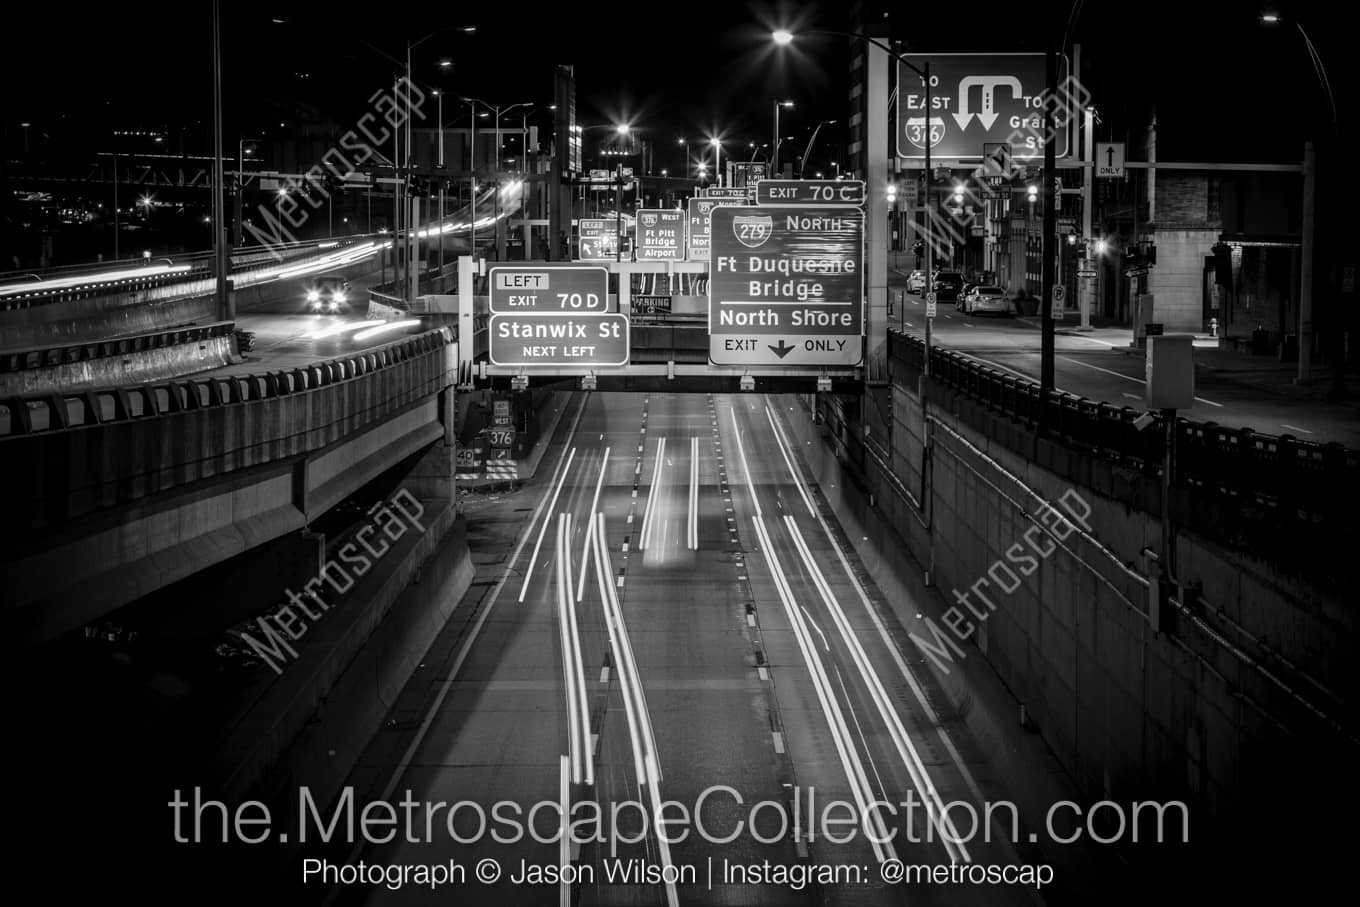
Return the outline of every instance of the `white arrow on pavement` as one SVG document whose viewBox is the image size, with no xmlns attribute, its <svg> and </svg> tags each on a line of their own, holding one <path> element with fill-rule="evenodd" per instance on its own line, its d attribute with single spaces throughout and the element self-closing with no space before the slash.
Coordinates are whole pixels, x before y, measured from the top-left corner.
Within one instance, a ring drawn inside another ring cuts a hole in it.
<svg viewBox="0 0 1360 907">
<path fill-rule="evenodd" d="M 957 111 L 952 114 L 961 129 L 966 129 L 975 115 L 984 128 L 989 130 L 999 115 L 994 109 L 994 96 L 996 87 L 1003 86 L 1011 89 L 1013 97 L 1023 96 L 1023 86 L 1019 79 L 1013 76 L 967 76 L 960 81 Z M 968 97 L 974 85 L 981 88 L 981 106 L 979 113 L 970 112 Z"/>
</svg>

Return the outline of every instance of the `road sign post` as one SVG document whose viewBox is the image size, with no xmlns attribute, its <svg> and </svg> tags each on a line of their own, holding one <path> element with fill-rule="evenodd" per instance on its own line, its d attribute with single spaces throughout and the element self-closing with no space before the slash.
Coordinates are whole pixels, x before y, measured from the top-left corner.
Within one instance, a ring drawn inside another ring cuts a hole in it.
<svg viewBox="0 0 1360 907">
<path fill-rule="evenodd" d="M 864 213 L 851 205 L 840 208 L 757 206 L 719 206 L 711 212 L 712 266 L 709 284 L 710 361 L 718 365 L 859 366 L 863 358 L 863 289 Z"/>
</svg>

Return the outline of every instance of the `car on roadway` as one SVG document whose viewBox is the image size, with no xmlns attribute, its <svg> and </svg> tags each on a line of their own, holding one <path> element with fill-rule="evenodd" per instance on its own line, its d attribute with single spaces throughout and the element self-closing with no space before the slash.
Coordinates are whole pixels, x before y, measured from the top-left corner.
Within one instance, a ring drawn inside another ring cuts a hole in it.
<svg viewBox="0 0 1360 907">
<path fill-rule="evenodd" d="M 926 281 L 924 272 L 920 270 L 913 270 L 907 278 L 907 292 L 915 294 L 919 294 L 923 292 L 925 287 Z"/>
<path fill-rule="evenodd" d="M 932 284 L 933 292 L 935 292 L 937 301 L 957 301 L 964 282 L 961 273 L 954 271 L 940 271 L 935 274 Z"/>
<path fill-rule="evenodd" d="M 1000 287 L 989 285 L 978 285 L 962 300 L 962 310 L 965 315 L 974 315 L 984 312 L 990 312 L 998 314 L 1011 314 L 1013 310 L 1011 301 L 1007 299 L 1005 291 Z"/>
<path fill-rule="evenodd" d="M 349 281 L 343 274 L 323 274 L 311 278 L 305 282 L 305 296 L 309 312 L 323 314 L 336 314 L 350 311 L 349 299 L 350 287 Z"/>
</svg>

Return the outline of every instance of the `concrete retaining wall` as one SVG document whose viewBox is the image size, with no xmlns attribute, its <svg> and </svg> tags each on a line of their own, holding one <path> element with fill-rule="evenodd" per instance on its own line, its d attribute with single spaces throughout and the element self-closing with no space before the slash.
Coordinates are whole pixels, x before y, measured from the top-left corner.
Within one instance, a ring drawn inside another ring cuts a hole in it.
<svg viewBox="0 0 1360 907">
<path fill-rule="evenodd" d="M 266 775 L 295 785 L 289 793 L 278 787 L 274 793 L 296 800 L 296 783 L 305 783 L 318 803 L 328 802 L 338 790 L 429 647 L 463 597 L 475 573 L 466 542 L 466 525 L 455 517 L 452 503 L 424 501 L 426 532 L 398 552 L 392 552 L 348 592 L 343 601 L 308 630 L 297 661 L 287 664 L 277 677 L 266 666 L 260 682 L 264 689 L 219 747 L 215 772 L 229 799 L 238 802 L 248 796 L 270 796 L 258 788 Z"/>
<path fill-rule="evenodd" d="M 1178 579 L 1203 593 L 1202 620 L 1167 612 L 1159 633 L 1149 623 L 1150 603 L 1139 574 L 1157 574 L 1142 552 L 1159 549 L 1161 528 L 1155 516 L 1066 477 L 1054 458 L 1081 456 L 1044 441 L 1026 454 L 997 439 L 1007 437 L 1003 417 L 972 406 L 963 420 L 949 406 L 929 408 L 948 427 L 932 426 L 927 459 L 923 412 L 914 388 L 893 387 L 891 450 L 881 461 L 830 433 L 827 443 L 863 485 L 857 490 L 838 483 L 853 510 L 881 512 L 950 606 L 935 625 L 958 646 L 942 643 L 912 614 L 898 615 L 930 648 L 916 647 L 940 679 L 980 655 L 1017 700 L 1086 798 L 1182 800 L 1190 806 L 1196 840 L 1252 853 L 1266 842 L 1236 836 L 1246 828 L 1260 830 L 1273 821 L 1295 825 L 1328 801 L 1327 785 L 1346 770 L 1353 744 L 1326 727 L 1240 655 L 1263 652 L 1262 644 L 1334 690 L 1354 691 L 1355 609 L 1266 563 L 1181 531 L 1177 540 Z M 1074 532 L 1054 547 L 1039 522 L 1057 523 L 1044 505 L 1060 508 L 1064 496 L 1082 511 L 1089 505 L 1089 538 Z M 1257 794 L 1278 782 L 1278 767 L 1307 750 L 1310 769 L 1287 798 L 1263 804 Z M 1280 663 L 1267 667 L 1328 705 Z M 1107 467 L 1103 485 L 1127 481 Z M 1026 540 L 1028 532 L 1049 555 L 1040 557 Z M 925 509 L 918 512 L 904 492 L 919 495 Z M 949 631 L 946 617 L 968 636 L 960 640 Z M 876 550 L 889 553 L 898 549 L 885 537 Z M 1330 702 L 1333 718 L 1345 718 L 1343 708 Z"/>
</svg>

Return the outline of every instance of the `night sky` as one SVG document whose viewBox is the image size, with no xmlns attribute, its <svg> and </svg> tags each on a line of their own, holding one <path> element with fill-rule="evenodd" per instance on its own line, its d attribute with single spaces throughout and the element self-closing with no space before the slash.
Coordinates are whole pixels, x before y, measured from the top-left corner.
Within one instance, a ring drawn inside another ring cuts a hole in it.
<svg viewBox="0 0 1360 907">
<path fill-rule="evenodd" d="M 767 37 L 774 26 L 846 29 L 848 4 L 652 4 L 601 2 L 566 4 L 334 4 L 243 0 L 223 4 L 227 137 L 309 121 L 350 126 L 373 92 L 392 80 L 407 40 L 422 41 L 413 56 L 417 76 L 429 85 L 503 104 L 551 101 L 553 63 L 575 64 L 581 123 L 630 122 L 663 153 L 675 153 L 676 138 L 720 133 L 735 143 L 769 140 L 773 98 L 793 97 L 798 107 L 783 114 L 784 133 L 804 136 L 820 119 L 846 120 L 847 45 L 837 38 L 800 38 L 796 49 L 776 49 Z M 1096 4 L 1064 3 L 867 4 L 869 10 L 894 10 L 894 33 L 908 51 L 1022 51 L 1078 41 L 1108 138 L 1146 119 L 1146 107 L 1156 104 L 1165 156 L 1219 160 L 1295 159 L 1309 123 L 1326 122 L 1326 104 L 1300 34 L 1291 27 L 1262 28 L 1255 20 L 1263 5 L 1249 2 Z M 7 11 L 5 142 L 12 148 L 18 121 L 61 138 L 95 142 L 110 128 L 184 128 L 189 146 L 206 133 L 211 113 L 210 4 L 172 4 L 153 0 L 133 6 L 33 4 Z M 1339 13 L 1323 2 L 1276 6 L 1303 21 L 1325 62 L 1344 126 L 1353 129 L 1355 62 Z M 477 24 L 476 36 L 460 35 L 453 26 Z M 441 57 L 455 61 L 451 72 L 435 65 Z"/>
</svg>

